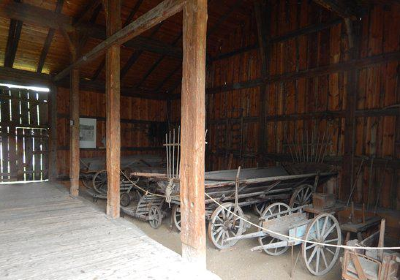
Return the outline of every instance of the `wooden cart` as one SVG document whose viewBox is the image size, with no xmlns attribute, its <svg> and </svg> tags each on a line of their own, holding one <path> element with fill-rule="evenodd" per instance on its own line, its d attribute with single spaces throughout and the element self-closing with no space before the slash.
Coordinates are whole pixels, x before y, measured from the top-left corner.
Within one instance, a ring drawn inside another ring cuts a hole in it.
<svg viewBox="0 0 400 280">
<path fill-rule="evenodd" d="M 224 239 L 225 246 L 231 246 L 239 240 L 251 238 L 257 238 L 261 245 L 250 249 L 254 251 L 262 250 L 266 253 L 273 256 L 280 255 L 287 251 L 289 247 L 302 244 L 301 252 L 304 262 L 308 271 L 314 275 L 320 276 L 325 274 L 331 270 L 337 261 L 339 256 L 340 248 L 326 245 L 341 245 L 342 236 L 339 224 L 337 220 L 333 215 L 326 213 L 321 213 L 312 219 L 308 219 L 307 214 L 302 210 L 307 206 L 301 206 L 296 208 L 292 208 L 283 203 L 274 203 L 267 207 L 260 220 L 260 225 L 262 229 L 256 232 L 244 235 L 238 232 L 234 235 Z M 224 226 L 233 226 L 228 224 Z"/>
</svg>

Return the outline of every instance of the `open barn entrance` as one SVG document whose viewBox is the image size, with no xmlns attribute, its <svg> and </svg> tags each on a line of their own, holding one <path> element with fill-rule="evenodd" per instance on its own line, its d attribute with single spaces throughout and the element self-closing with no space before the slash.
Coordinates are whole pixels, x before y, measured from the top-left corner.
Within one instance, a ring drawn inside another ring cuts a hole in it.
<svg viewBox="0 0 400 280">
<path fill-rule="evenodd" d="M 48 179 L 48 89 L 38 89 L 26 87 L 16 87 L 0 86 L 0 178 L 0 182 L 33 181 L 39 181 Z"/>
</svg>

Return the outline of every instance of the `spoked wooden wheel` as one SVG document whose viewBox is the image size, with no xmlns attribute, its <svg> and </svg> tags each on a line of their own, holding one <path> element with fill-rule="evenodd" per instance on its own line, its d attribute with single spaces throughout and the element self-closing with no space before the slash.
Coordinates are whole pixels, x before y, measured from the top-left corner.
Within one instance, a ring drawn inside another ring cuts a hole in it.
<svg viewBox="0 0 400 280">
<path fill-rule="evenodd" d="M 81 180 L 82 183 L 85 188 L 90 189 L 92 188 L 92 178 L 91 178 L 87 175 L 86 174 L 82 176 L 80 180 Z"/>
<path fill-rule="evenodd" d="M 237 240 L 225 241 L 228 238 L 242 235 L 244 228 L 244 223 L 242 219 L 238 218 L 239 217 L 243 218 L 244 216 L 242 209 L 238 205 L 237 207 L 232 203 L 228 202 L 223 204 L 216 209 L 213 213 L 210 220 L 208 227 L 208 234 L 210 239 L 216 248 L 221 249 L 229 248 L 230 247 L 237 243 Z"/>
<path fill-rule="evenodd" d="M 157 206 L 153 206 L 150 208 L 149 215 L 149 223 L 152 228 L 156 229 L 160 227 L 162 222 L 162 217 L 163 219 L 161 208 Z"/>
<path fill-rule="evenodd" d="M 125 193 L 121 193 L 120 198 L 120 205 L 124 207 L 126 207 L 130 205 L 131 201 L 131 197 L 129 193 L 123 192 Z"/>
<path fill-rule="evenodd" d="M 299 207 L 304 205 L 311 204 L 312 202 L 313 186 L 309 185 L 305 184 L 307 185 L 300 185 L 300 186 L 296 188 L 291 197 L 289 204 L 290 207 L 293 208 Z"/>
<path fill-rule="evenodd" d="M 100 194 L 106 194 L 107 192 L 107 172 L 106 170 L 102 170 L 102 171 L 97 172 L 94 176 L 92 180 L 92 184 L 95 191 Z"/>
<path fill-rule="evenodd" d="M 330 271 L 335 264 L 339 256 L 340 248 L 325 245 L 341 245 L 341 232 L 339 224 L 337 220 L 333 215 L 324 213 L 319 215 L 313 219 L 311 223 L 308 225 L 304 240 L 322 243 L 322 245 L 311 243 L 302 243 L 302 251 L 303 259 L 308 270 L 313 274 L 317 276 L 323 275 Z"/>
<path fill-rule="evenodd" d="M 290 207 L 287 204 L 283 203 L 276 203 L 269 205 L 264 211 L 260 217 L 266 220 L 276 219 L 289 214 Z M 282 241 L 267 234 L 266 236 L 260 237 L 258 239 L 259 242 L 261 246 L 262 246 Z M 265 253 L 275 256 L 280 255 L 287 251 L 289 247 L 278 247 L 280 248 L 263 249 Z M 260 225 L 262 228 L 262 222 L 261 220 Z M 275 214 L 277 214 L 278 215 L 273 216 L 271 216 Z M 282 213 L 283 211 L 284 212 L 287 211 L 286 213 Z M 260 227 L 258 230 L 261 231 Z"/>
<path fill-rule="evenodd" d="M 172 213 L 173 221 L 174 225 L 178 231 L 181 231 L 181 210 L 179 205 L 175 204 L 172 209 Z"/>
<path fill-rule="evenodd" d="M 262 203 L 258 203 L 254 205 L 254 212 L 260 216 L 262 215 L 262 214 L 265 210 L 268 205 L 268 203 L 266 202 L 260 202 Z"/>
</svg>

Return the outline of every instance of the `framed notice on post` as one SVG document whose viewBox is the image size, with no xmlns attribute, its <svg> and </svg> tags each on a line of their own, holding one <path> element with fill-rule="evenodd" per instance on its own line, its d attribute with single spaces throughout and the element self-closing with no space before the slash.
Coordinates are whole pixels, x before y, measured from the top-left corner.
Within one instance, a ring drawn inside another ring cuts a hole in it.
<svg viewBox="0 0 400 280">
<path fill-rule="evenodd" d="M 88 118 L 80 118 L 80 130 L 79 134 L 80 144 L 80 148 L 96 148 L 96 119 Z"/>
</svg>

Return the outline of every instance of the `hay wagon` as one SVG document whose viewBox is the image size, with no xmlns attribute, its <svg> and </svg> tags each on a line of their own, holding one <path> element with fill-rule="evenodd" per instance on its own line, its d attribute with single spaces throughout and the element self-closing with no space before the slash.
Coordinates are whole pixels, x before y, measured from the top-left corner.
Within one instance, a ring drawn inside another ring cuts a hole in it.
<svg viewBox="0 0 400 280">
<path fill-rule="evenodd" d="M 334 172 L 320 173 L 298 174 L 292 175 L 283 167 L 272 167 L 268 168 L 251 168 L 247 169 L 214 171 L 205 173 L 205 190 L 206 220 L 209 221 L 208 226 L 208 236 L 217 249 L 222 249 L 227 246 L 221 237 L 241 233 L 245 231 L 245 227 L 239 219 L 237 225 L 233 215 L 228 215 L 224 208 L 218 207 L 217 202 L 233 212 L 237 215 L 244 218 L 243 207 L 253 207 L 259 215 L 263 215 L 268 204 L 278 201 L 284 201 L 289 203 L 290 207 L 297 207 L 310 204 L 312 200 L 312 195 L 318 185 L 322 184 L 337 174 Z M 175 180 L 170 192 L 172 208 L 172 220 L 176 228 L 180 230 L 181 223 L 180 218 L 179 181 Z M 166 194 L 169 185 L 167 177 L 161 175 L 152 178 L 157 185 L 158 192 L 162 194 Z M 151 175 L 147 174 L 134 173 L 139 178 L 144 175 Z M 225 224 L 232 224 L 232 227 L 226 227 Z"/>
</svg>

